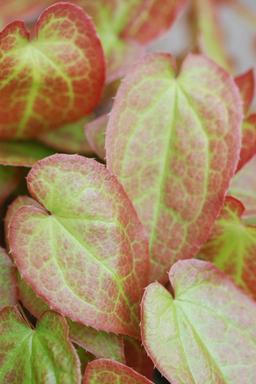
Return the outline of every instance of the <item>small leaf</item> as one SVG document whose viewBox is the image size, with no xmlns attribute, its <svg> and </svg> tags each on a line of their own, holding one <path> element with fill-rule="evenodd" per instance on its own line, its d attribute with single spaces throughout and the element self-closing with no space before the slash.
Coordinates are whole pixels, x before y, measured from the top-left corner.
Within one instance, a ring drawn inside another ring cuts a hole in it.
<svg viewBox="0 0 256 384">
<path fill-rule="evenodd" d="M 15 190 L 18 185 L 19 181 L 19 173 L 16 168 L 0 166 L 0 206 L 4 203 L 5 199 Z"/>
<path fill-rule="evenodd" d="M 256 156 L 254 156 L 249 162 L 245 164 L 245 166 L 241 169 L 239 171 L 232 180 L 231 186 L 229 191 L 231 195 L 235 197 L 241 201 L 245 207 L 245 211 L 243 216 L 247 218 L 256 218 L 256 176 L 255 178 L 256 172 Z"/>
<path fill-rule="evenodd" d="M 57 384 L 80 384 L 81 379 L 80 366 L 79 360 L 74 348 L 68 340 L 68 328 L 64 319 L 55 313 L 51 312 L 45 313 L 37 325 L 37 329 L 31 329 L 26 320 L 25 321 L 15 307 L 7 307 L 0 312 L 0 342 L 1 358 L 0 381 L 3 384 L 17 383 L 21 384 L 36 383 L 52 384 L 53 382 Z"/>
<path fill-rule="evenodd" d="M 40 141 L 53 148 L 61 152 L 91 155 L 93 152 L 88 142 L 85 137 L 84 132 L 84 128 L 85 124 L 91 120 L 91 116 L 80 120 L 76 122 L 67 124 L 62 127 L 47 133 L 46 133 L 38 138 Z"/>
<path fill-rule="evenodd" d="M 16 286 L 14 274 L 14 268 L 9 258 L 4 249 L 0 247 L 0 310 L 4 307 L 10 305 L 15 305 L 17 300 L 16 295 Z"/>
<path fill-rule="evenodd" d="M 16 211 L 10 223 L 8 232 L 10 248 L 16 264 L 22 276 L 35 292 L 47 302 L 50 307 L 73 320 L 104 331 L 138 336 L 138 309 L 143 289 L 147 283 L 148 254 L 147 241 L 144 230 L 138 219 L 132 206 L 122 188 L 105 167 L 94 160 L 74 155 L 55 155 L 38 162 L 33 168 L 27 178 L 30 193 L 41 206 L 25 205 Z"/>
<path fill-rule="evenodd" d="M 85 129 L 85 133 L 88 141 L 91 147 L 100 159 L 105 160 L 106 155 L 105 150 L 105 136 L 107 124 L 108 124 L 109 117 L 106 113 L 106 115 L 101 116 L 93 121 L 86 124 Z"/>
<path fill-rule="evenodd" d="M 9 142 L 0 142 L 0 165 L 17 166 L 30 167 L 37 161 L 54 153 L 53 151 L 37 143 L 33 142 L 15 142 L 11 141 Z"/>
<path fill-rule="evenodd" d="M 170 271 L 169 275 L 173 291 L 173 297 L 160 283 L 153 283 L 147 287 L 142 302 L 142 340 L 147 351 L 157 368 L 171 383 L 180 384 L 204 384 L 208 383 L 231 384 L 252 384 L 256 375 L 256 333 L 255 329 L 256 315 L 256 304 L 233 284 L 225 275 L 210 263 L 197 260 L 178 261 Z"/>
<path fill-rule="evenodd" d="M 104 81 L 104 62 L 103 51 L 92 23 L 83 10 L 69 3 L 59 3 L 45 9 L 30 35 L 22 21 L 15 21 L 7 26 L 0 34 L 0 49 L 1 59 L 0 68 L 2 75 L 0 89 L 1 104 L 0 111 L 0 138 L 18 138 L 33 137 L 69 122 L 76 120 L 91 112 L 99 101 L 102 92 Z"/>
<path fill-rule="evenodd" d="M 247 114 L 252 103 L 254 97 L 255 89 L 255 84 L 254 71 L 255 70 L 251 69 L 246 72 L 235 78 L 235 81 L 240 91 L 244 105 L 244 113 Z"/>
<path fill-rule="evenodd" d="M 248 293 L 256 298 L 256 272 L 255 268 L 256 262 L 256 227 L 247 225 L 241 220 L 244 209 L 243 205 L 237 200 L 231 197 L 227 197 L 225 204 L 218 219 L 215 224 L 210 238 L 200 251 L 199 253 L 199 257 L 212 262 L 219 268 L 231 276 L 234 282 Z"/>
<path fill-rule="evenodd" d="M 240 127 L 242 118 L 241 103 L 238 91 L 231 76 L 204 56 L 198 55 L 189 55 L 184 61 L 178 75 L 174 61 L 166 54 L 155 54 L 147 57 L 135 66 L 133 71 L 125 78 L 117 94 L 107 129 L 106 140 L 107 166 L 117 177 L 124 187 L 135 207 L 142 222 L 148 231 L 151 261 L 151 280 L 159 279 L 166 281 L 166 272 L 176 259 L 193 257 L 208 237 L 215 220 L 223 204 L 225 194 L 238 162 L 240 147 Z"/>
<path fill-rule="evenodd" d="M 139 374 L 135 371 L 125 365 L 118 363 L 114 361 L 103 359 L 98 359 L 100 360 L 95 360 L 89 363 L 86 368 L 85 373 L 83 384 L 130 384 L 154 384 L 150 381 L 143 376 Z"/>
<path fill-rule="evenodd" d="M 240 159 L 237 167 L 237 171 L 239 171 L 256 153 L 256 114 L 252 114 L 245 120 L 242 126 L 242 145 L 240 155 Z"/>
</svg>

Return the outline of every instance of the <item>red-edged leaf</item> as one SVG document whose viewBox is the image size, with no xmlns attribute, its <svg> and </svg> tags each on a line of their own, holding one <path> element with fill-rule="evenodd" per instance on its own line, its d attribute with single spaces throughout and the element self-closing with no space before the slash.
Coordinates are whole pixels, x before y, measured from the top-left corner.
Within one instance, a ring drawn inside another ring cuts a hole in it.
<svg viewBox="0 0 256 384">
<path fill-rule="evenodd" d="M 103 359 L 98 359 L 100 360 L 95 360 L 89 363 L 86 368 L 83 383 L 84 384 L 144 384 L 153 384 L 153 383 L 132 369 L 124 365 L 111 360 Z"/>
<path fill-rule="evenodd" d="M 251 218 L 256 217 L 256 176 L 255 178 L 256 172 L 256 156 L 254 156 L 235 176 L 232 181 L 230 188 L 230 194 L 238 199 L 242 202 L 246 209 L 243 215 L 244 217 Z"/>
<path fill-rule="evenodd" d="M 215 223 L 211 237 L 200 251 L 199 253 L 199 257 L 213 262 L 220 269 L 230 275 L 235 283 L 256 299 L 256 227 L 247 225 L 240 219 L 244 209 L 243 205 L 237 200 L 231 197 L 227 197 L 225 204 L 218 219 Z"/>
<path fill-rule="evenodd" d="M 0 247 L 0 310 L 4 307 L 9 305 L 13 305 L 16 304 L 16 286 L 14 274 L 14 269 L 10 259 L 9 258 L 4 249 Z"/>
<path fill-rule="evenodd" d="M 10 167 L 0 166 L 0 206 L 4 203 L 5 199 L 15 190 L 18 185 L 19 181 L 19 172 L 14 168 Z"/>
<path fill-rule="evenodd" d="M 256 316 L 256 304 L 231 282 L 224 273 L 220 271 L 210 263 L 197 260 L 178 261 L 170 271 L 169 276 L 173 291 L 173 297 L 160 283 L 153 283 L 147 287 L 142 302 L 142 339 L 145 347 L 157 368 L 172 384 L 204 384 L 208 383 L 231 384 L 252 384 L 256 375 L 256 332 L 255 328 Z"/>
<path fill-rule="evenodd" d="M 242 128 L 242 145 L 240 154 L 240 158 L 237 170 L 238 172 L 256 153 L 256 114 L 251 114 L 244 122 Z"/>
<path fill-rule="evenodd" d="M 46 133 L 38 138 L 42 142 L 51 147 L 61 152 L 83 154 L 88 155 L 92 155 L 93 152 L 89 144 L 84 135 L 84 128 L 85 124 L 91 120 L 91 115 L 90 117 L 84 118 L 76 122 L 67 124 L 60 128 L 50 132 Z"/>
<path fill-rule="evenodd" d="M 15 166 L 30 167 L 37 161 L 43 158 L 53 154 L 52 150 L 43 146 L 40 144 L 33 142 L 25 142 L 12 141 L 8 142 L 0 142 L 0 164 L 2 165 Z"/>
<path fill-rule="evenodd" d="M 144 376 L 150 379 L 153 379 L 153 375 L 154 367 L 152 362 L 148 356 L 140 340 L 137 340 L 133 338 L 125 336 L 124 341 L 124 346 L 126 362 L 127 365 Z"/>
<path fill-rule="evenodd" d="M 0 96 L 1 100 L 0 113 L 0 137 L 5 138 L 38 136 L 39 134 L 80 118 L 89 113 L 97 104 L 100 98 L 104 82 L 104 61 L 102 48 L 92 23 L 83 10 L 74 5 L 67 3 L 57 3 L 43 12 L 32 32 L 28 32 L 23 22 L 15 21 L 7 26 L 0 34 L 0 53 L 1 57 L 0 70 Z"/>
<path fill-rule="evenodd" d="M 105 160 L 106 155 L 105 150 L 105 138 L 106 128 L 108 123 L 109 117 L 110 116 L 106 114 L 106 115 L 101 116 L 93 121 L 85 125 L 85 134 L 88 141 L 91 147 L 100 159 Z"/>
<path fill-rule="evenodd" d="M 189 55 L 184 61 L 178 75 L 172 58 L 165 54 L 158 54 L 149 56 L 135 66 L 133 71 L 126 77 L 118 91 L 107 129 L 106 141 L 107 161 L 108 168 L 118 177 L 137 210 L 139 217 L 148 231 L 152 266 L 151 279 L 159 279 L 166 280 L 166 272 L 172 263 L 179 258 L 189 258 L 196 254 L 199 248 L 206 240 L 222 205 L 231 178 L 237 165 L 240 149 L 241 101 L 233 79 L 223 70 L 204 56 L 198 55 Z"/>
<path fill-rule="evenodd" d="M 17 383 L 21 384 L 38 383 L 50 384 L 54 383 L 71 384 L 80 384 L 81 380 L 80 365 L 79 360 L 74 348 L 68 338 L 68 328 L 65 319 L 53 312 L 46 312 L 38 322 L 35 330 L 31 328 L 26 319 L 23 318 L 15 307 L 7 307 L 0 312 L 0 341 L 1 359 L 0 380 L 1 384 L 11 384 Z"/>
<path fill-rule="evenodd" d="M 254 71 L 255 70 L 251 69 L 246 72 L 235 78 L 235 81 L 240 91 L 244 105 L 244 113 L 247 114 L 252 103 L 254 96 L 255 88 L 255 84 Z"/>
<path fill-rule="evenodd" d="M 33 205 L 21 207 L 12 218 L 8 232 L 10 248 L 16 264 L 23 277 L 38 295 L 42 297 L 52 308 L 75 321 L 101 330 L 138 336 L 138 308 L 143 288 L 147 282 L 148 256 L 147 242 L 144 230 L 127 196 L 115 178 L 100 164 L 93 160 L 74 155 L 55 155 L 38 162 L 33 168 L 27 177 L 29 193 L 43 206 L 37 207 Z"/>
</svg>

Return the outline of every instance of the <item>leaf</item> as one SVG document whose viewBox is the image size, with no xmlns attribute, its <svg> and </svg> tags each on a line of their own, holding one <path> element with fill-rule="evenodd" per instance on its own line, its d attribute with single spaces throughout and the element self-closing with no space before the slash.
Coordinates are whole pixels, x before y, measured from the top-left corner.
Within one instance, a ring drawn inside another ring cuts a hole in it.
<svg viewBox="0 0 256 384">
<path fill-rule="evenodd" d="M 244 113 L 247 114 L 252 103 L 254 97 L 255 89 L 255 84 L 254 71 L 255 70 L 251 69 L 246 72 L 235 78 L 235 81 L 240 91 L 244 105 Z"/>
<path fill-rule="evenodd" d="M 87 139 L 90 146 L 100 159 L 105 160 L 106 155 L 105 152 L 105 136 L 107 124 L 108 124 L 109 116 L 108 114 L 105 114 L 90 122 L 85 126 L 85 134 Z"/>
<path fill-rule="evenodd" d="M 37 161 L 54 153 L 53 151 L 37 143 L 33 142 L 20 142 L 16 141 L 16 142 L 11 141 L 9 142 L 0 142 L 0 165 L 17 166 L 30 167 Z"/>
<path fill-rule="evenodd" d="M 117 94 L 107 129 L 106 140 L 107 166 L 120 180 L 134 205 L 142 222 L 148 231 L 151 262 L 151 280 L 159 279 L 166 282 L 166 271 L 176 259 L 193 257 L 208 237 L 215 220 L 222 206 L 225 194 L 232 176 L 237 165 L 240 148 L 241 103 L 237 88 L 229 75 L 208 59 L 200 55 L 189 55 L 184 61 L 178 74 L 173 60 L 168 54 L 155 54 L 147 57 L 135 66 L 133 71 L 124 80 Z"/>
<path fill-rule="evenodd" d="M 104 331 L 138 336 L 138 308 L 143 289 L 147 282 L 148 255 L 147 241 L 144 230 L 138 219 L 132 206 L 122 188 L 114 177 L 100 164 L 93 160 L 74 155 L 55 155 L 38 162 L 27 177 L 29 191 L 41 207 L 23 205 L 14 215 L 8 229 L 10 250 L 21 275 L 35 292 L 47 302 L 50 307 L 73 320 Z"/>
<path fill-rule="evenodd" d="M 15 190 L 19 182 L 19 172 L 15 168 L 0 166 L 0 206 L 4 203 L 5 199 Z"/>
<path fill-rule="evenodd" d="M 14 270 L 11 261 L 3 248 L 0 247 L 0 310 L 6 306 L 16 304 L 16 287 L 14 275 Z"/>
<path fill-rule="evenodd" d="M 153 383 L 130 368 L 125 365 L 118 363 L 114 361 L 103 359 L 98 359 L 100 360 L 95 360 L 89 363 L 86 368 L 85 373 L 83 384 L 119 384 L 153 384 Z"/>
<path fill-rule="evenodd" d="M 27 31 L 24 23 L 20 21 L 15 21 L 7 26 L 0 34 L 0 51 L 1 57 L 0 70 L 2 74 L 0 90 L 1 101 L 0 112 L 0 138 L 24 138 L 33 137 L 69 122 L 74 121 L 90 113 L 97 104 L 100 98 L 104 82 L 104 64 L 103 51 L 92 23 L 83 10 L 69 3 L 58 3 L 45 10 L 40 17 L 31 34 Z"/>
<path fill-rule="evenodd" d="M 171 383 L 180 384 L 204 384 L 208 383 L 251 384 L 256 376 L 256 334 L 255 330 L 256 312 L 256 304 L 233 284 L 225 275 L 210 263 L 197 260 L 178 261 L 170 271 L 169 276 L 173 291 L 173 296 L 161 285 L 156 282 L 149 285 L 146 290 L 142 302 L 142 340 L 147 351 L 157 368 Z"/>
<path fill-rule="evenodd" d="M 246 208 L 243 216 L 247 218 L 254 218 L 256 215 L 256 180 L 255 176 L 256 172 L 256 156 L 254 156 L 243 168 L 239 170 L 239 171 L 232 180 L 231 186 L 229 191 L 231 195 L 240 200 Z"/>
<path fill-rule="evenodd" d="M 0 380 L 2 384 L 19 383 L 19 384 L 38 383 L 50 384 L 54 383 L 63 384 L 80 383 L 81 377 L 79 360 L 74 348 L 68 340 L 68 328 L 64 318 L 52 312 L 45 313 L 38 323 L 35 330 L 30 327 L 27 321 L 23 318 L 15 307 L 7 307 L 0 312 L 0 339 L 1 361 Z"/>
<path fill-rule="evenodd" d="M 231 72 L 232 66 L 231 61 L 226 51 L 223 40 L 223 32 L 219 20 L 219 16 L 217 11 L 215 2 L 212 0 L 192 0 L 193 10 L 193 25 L 195 37 L 201 53 L 203 53 L 213 60 L 225 69 Z"/>
<path fill-rule="evenodd" d="M 242 126 L 242 146 L 240 154 L 240 159 L 238 164 L 237 171 L 238 171 L 245 166 L 244 165 L 256 154 L 256 114 L 252 114 L 245 120 Z"/>
<path fill-rule="evenodd" d="M 0 14 L 1 20 L 5 23 L 7 23 L 16 19 L 16 20 L 21 17 L 28 17 L 33 16 L 35 15 L 47 5 L 53 3 L 53 1 L 49 0 L 37 0 L 36 2 L 33 0 L 8 0 L 8 2 L 2 0 L 1 3 L 1 16 Z"/>
<path fill-rule="evenodd" d="M 85 124 L 91 120 L 91 116 L 80 120 L 76 122 L 67 124 L 60 128 L 44 134 L 37 139 L 42 142 L 51 147 L 59 151 L 69 153 L 76 153 L 88 155 L 92 155 L 92 150 L 89 144 L 84 135 L 84 130 Z"/>
<path fill-rule="evenodd" d="M 241 218 L 244 208 L 240 202 L 232 197 L 227 197 L 225 204 L 218 219 L 215 224 L 210 238 L 200 251 L 199 253 L 199 257 L 212 262 L 220 269 L 232 277 L 234 282 L 248 293 L 256 298 L 256 272 L 255 268 L 256 262 L 256 227 L 245 224 Z"/>
<path fill-rule="evenodd" d="M 144 376 L 152 380 L 153 376 L 154 367 L 152 362 L 148 356 L 140 340 L 137 340 L 133 338 L 126 336 L 124 338 L 124 346 L 126 361 L 126 365 L 127 365 Z"/>
</svg>

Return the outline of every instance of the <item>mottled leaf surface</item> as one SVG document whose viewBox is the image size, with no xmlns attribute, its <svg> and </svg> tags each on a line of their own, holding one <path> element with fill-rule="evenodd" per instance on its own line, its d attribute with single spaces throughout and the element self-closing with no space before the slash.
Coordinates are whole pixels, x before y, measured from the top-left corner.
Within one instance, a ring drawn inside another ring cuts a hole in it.
<svg viewBox="0 0 256 384">
<path fill-rule="evenodd" d="M 245 211 L 243 215 L 248 218 L 252 218 L 256 217 L 256 176 L 255 178 L 256 172 L 256 155 L 250 161 L 246 163 L 244 167 L 241 169 L 239 171 L 232 180 L 230 188 L 230 194 L 238 199 L 242 202 L 245 207 Z"/>
<path fill-rule="evenodd" d="M 87 366 L 85 373 L 83 384 L 153 384 L 153 383 L 132 369 L 122 364 L 110 360 L 102 359 L 98 359 L 100 360 L 95 360 L 89 363 Z"/>
<path fill-rule="evenodd" d="M 100 98 L 104 82 L 104 74 L 105 68 L 102 48 L 92 23 L 82 9 L 68 3 L 60 3 L 52 6 L 43 12 L 30 34 L 22 21 L 15 21 L 8 25 L 0 34 L 0 53 L 1 57 L 0 70 L 0 95 L 1 99 L 0 114 L 0 138 L 20 138 L 37 136 L 41 133 L 80 118 L 89 113 L 97 104 Z"/>
<path fill-rule="evenodd" d="M 0 165 L 17 166 L 30 167 L 37 161 L 54 153 L 52 150 L 41 145 L 35 142 L 23 142 L 13 141 L 7 142 L 2 141 L 0 144 Z"/>
<path fill-rule="evenodd" d="M 108 167 L 119 179 L 133 203 L 142 222 L 148 231 L 151 261 L 151 280 L 158 279 L 166 280 L 166 272 L 174 261 L 180 258 L 187 258 L 195 255 L 208 236 L 215 219 L 222 206 L 225 194 L 238 162 L 240 148 L 241 100 L 233 80 L 224 70 L 202 55 L 189 55 L 184 61 L 178 74 L 173 60 L 166 54 L 155 54 L 147 57 L 135 66 L 133 71 L 126 77 L 118 91 L 107 129 L 106 140 L 107 162 Z"/>
<path fill-rule="evenodd" d="M 256 314 L 256 304 L 230 281 L 225 274 L 209 263 L 197 260 L 178 261 L 172 268 L 169 275 L 173 291 L 173 295 L 157 282 L 149 285 L 146 289 L 142 303 L 142 338 L 146 349 L 159 371 L 173 384 L 210 384 L 214 383 L 225 384 L 252 384 L 256 375 L 256 332 L 255 328 Z"/>
<path fill-rule="evenodd" d="M 14 273 L 14 269 L 10 259 L 4 249 L 0 247 L 0 309 L 1 309 L 6 306 L 10 305 L 14 305 L 16 302 L 16 286 Z"/>
<path fill-rule="evenodd" d="M 91 115 L 90 117 L 84 118 L 76 122 L 67 124 L 62 127 L 47 133 L 37 138 L 42 142 L 58 151 L 68 153 L 73 153 L 80 154 L 91 155 L 93 152 L 84 134 L 84 128 L 86 124 L 91 120 Z"/>
<path fill-rule="evenodd" d="M 51 312 L 45 313 L 38 323 L 36 329 L 32 329 L 28 323 L 21 315 L 15 307 L 7 307 L 0 312 L 0 341 L 1 359 L 0 380 L 2 384 L 18 383 L 23 384 L 33 383 L 52 384 L 53 382 L 57 384 L 80 384 L 81 379 L 80 366 L 79 360 L 74 348 L 68 339 L 68 328 L 64 319 L 55 313 Z"/>
<path fill-rule="evenodd" d="M 85 129 L 85 134 L 87 139 L 90 146 L 100 159 L 105 160 L 106 155 L 105 150 L 105 138 L 107 123 L 108 125 L 109 116 L 106 114 L 86 124 Z"/>
<path fill-rule="evenodd" d="M 122 333 L 138 337 L 138 308 L 143 289 L 147 283 L 148 255 L 148 246 L 145 232 L 126 194 L 115 178 L 107 171 L 105 167 L 94 160 L 75 155 L 55 155 L 38 162 L 33 168 L 27 178 L 29 190 L 32 196 L 41 206 L 25 205 L 18 210 L 11 220 L 8 232 L 9 236 L 9 245 L 16 264 L 22 276 L 38 295 L 42 297 L 52 308 L 75 321 L 94 328 L 115 333 Z"/>
<path fill-rule="evenodd" d="M 241 218 L 244 210 L 243 205 L 237 200 L 231 197 L 227 197 L 225 204 L 218 219 L 215 224 L 210 238 L 199 253 L 199 257 L 212 262 L 219 268 L 231 276 L 234 282 L 248 293 L 256 298 L 256 227 L 245 224 Z"/>
</svg>

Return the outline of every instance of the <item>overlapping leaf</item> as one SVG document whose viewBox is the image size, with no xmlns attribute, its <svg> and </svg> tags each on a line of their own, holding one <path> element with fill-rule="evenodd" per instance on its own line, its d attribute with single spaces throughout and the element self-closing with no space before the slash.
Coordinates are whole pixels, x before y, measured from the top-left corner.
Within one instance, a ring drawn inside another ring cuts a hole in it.
<svg viewBox="0 0 256 384">
<path fill-rule="evenodd" d="M 43 298 L 54 309 L 73 320 L 95 328 L 115 333 L 122 333 L 134 336 L 138 336 L 138 307 L 143 289 L 147 282 L 148 256 L 148 248 L 145 233 L 127 196 L 115 178 L 100 164 L 95 161 L 74 155 L 56 155 L 38 162 L 27 177 L 29 192 L 42 206 L 24 205 L 14 214 L 8 229 L 10 249 L 21 274 L 37 294 Z"/>
<path fill-rule="evenodd" d="M 104 81 L 104 61 L 102 48 L 92 23 L 83 10 L 72 4 L 59 3 L 50 7 L 44 11 L 31 33 L 27 31 L 23 22 L 15 21 L 8 25 L 0 34 L 0 53 L 1 57 L 0 70 L 0 95 L 1 99 L 0 114 L 0 137 L 5 138 L 38 136 L 42 132 L 55 128 L 63 124 L 77 120 L 90 112 L 96 105 L 100 98 Z"/>
<path fill-rule="evenodd" d="M 125 79 L 118 92 L 107 129 L 106 146 L 108 168 L 118 177 L 136 208 L 142 222 L 148 231 L 152 266 L 151 279 L 159 279 L 166 280 L 166 272 L 174 261 L 180 258 L 187 258 L 195 255 L 208 236 L 215 219 L 222 206 L 225 194 L 238 162 L 240 148 L 241 102 L 237 89 L 232 78 L 211 61 L 200 55 L 189 55 L 183 63 L 179 75 L 169 55 L 157 54 L 149 56 L 139 63 Z"/>
<path fill-rule="evenodd" d="M 38 323 L 35 330 L 30 327 L 27 321 L 23 318 L 15 307 L 7 307 L 0 312 L 0 342 L 1 358 L 0 381 L 3 384 L 17 383 L 24 384 L 32 383 L 57 384 L 80 384 L 81 378 L 79 360 L 74 348 L 68 339 L 68 328 L 64 319 L 55 313 L 51 312 L 46 312 Z"/>
<path fill-rule="evenodd" d="M 256 176 L 255 178 L 256 172 L 256 156 L 254 156 L 235 176 L 232 181 L 230 188 L 230 194 L 238 199 L 242 202 L 245 207 L 245 211 L 243 216 L 249 219 L 252 219 L 256 217 Z"/>
<path fill-rule="evenodd" d="M 109 116 L 106 114 L 86 124 L 85 129 L 85 134 L 90 146 L 100 159 L 105 160 L 106 155 L 105 152 L 105 139 L 106 129 L 108 122 Z"/>
<path fill-rule="evenodd" d="M 16 302 L 16 287 L 14 275 L 14 269 L 11 262 L 4 249 L 0 247 L 0 310 L 4 307 L 10 305 L 14 305 Z"/>
<path fill-rule="evenodd" d="M 199 257 L 213 262 L 219 268 L 231 276 L 234 282 L 250 294 L 256 298 L 256 227 L 247 225 L 241 220 L 244 208 L 239 201 L 231 197 L 227 197 L 224 207 L 219 217 L 214 226 L 213 231 L 209 240 L 199 252 Z"/>
<path fill-rule="evenodd" d="M 255 89 L 255 84 L 254 71 L 251 69 L 246 72 L 235 78 L 235 81 L 241 93 L 244 106 L 244 112 L 247 116 L 248 113 L 254 97 Z"/>
<path fill-rule="evenodd" d="M 76 122 L 64 125 L 63 127 L 47 133 L 39 137 L 39 140 L 49 146 L 61 152 L 81 154 L 90 155 L 92 154 L 92 150 L 89 144 L 84 135 L 84 128 L 85 124 L 91 120 L 91 115 L 90 117 L 84 118 Z"/>
<path fill-rule="evenodd" d="M 124 338 L 124 347 L 126 362 L 127 365 L 144 376 L 150 379 L 154 378 L 153 377 L 154 367 L 152 362 L 148 356 L 141 342 L 141 340 L 137 340 L 133 338 L 127 336 L 125 337 Z"/>
<path fill-rule="evenodd" d="M 100 360 L 95 360 L 89 363 L 87 366 L 85 373 L 83 384 L 144 384 L 153 384 L 153 383 L 132 369 L 122 364 L 110 360 L 102 359 L 98 359 Z"/>
<path fill-rule="evenodd" d="M 172 285 L 173 295 L 158 283 L 151 284 L 146 289 L 142 303 L 142 337 L 145 347 L 157 368 L 171 383 L 180 384 L 204 384 L 208 383 L 231 384 L 252 384 L 256 375 L 256 332 L 255 328 L 256 316 L 256 304 L 233 284 L 227 277 L 210 263 L 197 260 L 178 261 L 170 270 L 170 281 Z"/>
</svg>

